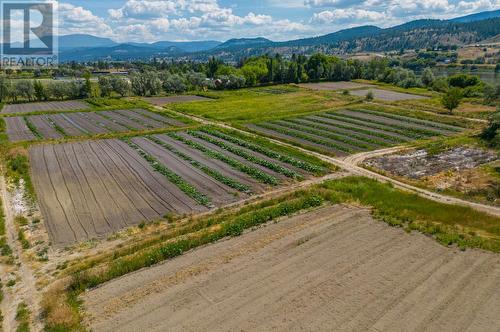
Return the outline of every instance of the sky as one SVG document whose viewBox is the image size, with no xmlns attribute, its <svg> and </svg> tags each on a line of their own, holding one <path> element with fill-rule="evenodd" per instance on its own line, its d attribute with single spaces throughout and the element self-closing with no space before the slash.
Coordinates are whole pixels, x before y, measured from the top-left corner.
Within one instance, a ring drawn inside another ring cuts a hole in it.
<svg viewBox="0 0 500 332">
<path fill-rule="evenodd" d="M 432 18 L 443 19 L 461 16 L 482 11 L 500 9 L 500 0 L 308 0 L 141 0 L 59 0 L 59 8 L 60 34 L 84 33 L 109 38 L 119 42 L 139 42 L 203 40 L 212 40 L 225 41 L 232 38 L 253 37 L 263 37 L 278 41 L 321 35 L 352 27 L 364 25 L 375 25 L 381 27 L 387 27 L 422 18 Z"/>
</svg>

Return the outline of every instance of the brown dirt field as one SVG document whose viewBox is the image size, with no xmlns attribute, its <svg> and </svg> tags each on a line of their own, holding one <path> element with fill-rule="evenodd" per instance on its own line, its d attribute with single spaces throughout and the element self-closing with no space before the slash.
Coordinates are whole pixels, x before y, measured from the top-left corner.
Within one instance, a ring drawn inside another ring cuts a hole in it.
<svg viewBox="0 0 500 332">
<path fill-rule="evenodd" d="M 46 225 L 52 242 L 55 246 L 60 247 L 95 238 L 100 238 L 122 229 L 147 221 L 155 220 L 168 213 L 177 213 L 181 214 L 205 210 L 149 166 L 146 161 L 124 143 L 117 140 L 106 140 L 105 141 L 74 143 L 69 144 L 36 146 L 30 149 L 30 158 L 32 170 L 32 177 Z"/>
<path fill-rule="evenodd" d="M 52 125 L 48 120 L 48 117 L 44 115 L 36 115 L 38 116 L 33 116 L 29 117 L 30 122 L 37 128 L 39 133 L 45 138 L 50 139 L 58 139 L 63 137 L 63 135 L 58 132 Z"/>
<path fill-rule="evenodd" d="M 99 115 L 97 111 L 97 113 L 90 112 L 92 113 L 88 113 L 82 114 L 83 117 L 92 123 L 96 124 L 101 127 L 107 128 L 113 131 L 120 132 L 125 132 L 129 130 L 125 127 L 115 122 L 109 120 Z"/>
<path fill-rule="evenodd" d="M 150 118 L 168 125 L 175 126 L 181 126 L 185 125 L 185 124 L 181 122 L 174 119 L 168 118 L 170 117 L 165 116 L 152 112 L 147 111 L 142 109 L 134 109 L 133 111 L 146 117 Z"/>
<path fill-rule="evenodd" d="M 402 230 L 373 220 L 367 210 L 342 206 L 333 206 L 273 223 L 244 235 L 195 250 L 166 263 L 125 276 L 84 294 L 83 298 L 89 327 L 94 331 L 159 331 L 172 330 L 195 331 L 438 331 L 498 331 L 500 327 L 500 256 L 478 251 L 463 252 L 443 247 L 433 240 L 420 234 L 408 234 Z"/>
<path fill-rule="evenodd" d="M 199 96 L 189 95 L 181 95 L 181 96 L 159 97 L 143 98 L 145 101 L 150 103 L 156 106 L 164 106 L 168 104 L 175 103 L 183 103 L 199 101 L 207 101 L 211 100 L 211 99 Z"/>
<path fill-rule="evenodd" d="M 104 115 L 121 125 L 129 128 L 133 128 L 135 130 L 144 130 L 151 129 L 147 127 L 147 126 L 135 121 L 130 119 L 127 117 L 113 111 L 107 111 L 105 112 L 99 113 L 103 115 Z"/>
<path fill-rule="evenodd" d="M 374 85 L 367 84 L 363 84 L 352 82 L 326 82 L 324 83 L 315 83 L 299 84 L 297 85 L 303 88 L 321 91 L 327 91 L 348 90 L 364 88 L 375 87 Z"/>
<path fill-rule="evenodd" d="M 70 114 L 65 114 L 64 116 L 71 121 L 77 126 L 81 128 L 91 134 L 102 134 L 109 133 L 110 131 L 104 127 L 93 121 L 83 113 L 72 113 Z"/>
<path fill-rule="evenodd" d="M 27 126 L 23 118 L 21 117 L 10 117 L 4 119 L 6 123 L 7 134 L 10 141 L 15 142 L 33 140 L 37 139 L 35 136 Z"/>
<path fill-rule="evenodd" d="M 87 132 L 81 128 L 82 127 L 76 125 L 76 123 L 70 120 L 66 115 L 67 114 L 53 114 L 55 115 L 50 115 L 49 118 L 63 129 L 66 134 L 70 136 L 80 136 L 87 135 Z"/>
<path fill-rule="evenodd" d="M 120 110 L 115 112 L 124 116 L 148 127 L 149 128 L 154 129 L 169 126 L 164 123 L 145 116 L 141 114 L 135 112 L 131 110 Z"/>
<path fill-rule="evenodd" d="M 351 94 L 356 96 L 363 97 L 367 95 L 369 91 L 372 91 L 375 99 L 386 101 L 396 101 L 409 100 L 424 99 L 428 99 L 428 97 L 416 95 L 397 92 L 385 90 L 377 89 L 372 89 L 370 90 L 359 90 L 351 91 Z"/>
<path fill-rule="evenodd" d="M 90 106 L 84 102 L 80 101 L 63 101 L 59 102 L 51 102 L 33 103 L 21 104 L 5 105 L 2 111 L 2 113 L 8 114 L 21 113 L 41 112 L 50 111 L 57 111 L 78 110 L 90 109 Z"/>
</svg>

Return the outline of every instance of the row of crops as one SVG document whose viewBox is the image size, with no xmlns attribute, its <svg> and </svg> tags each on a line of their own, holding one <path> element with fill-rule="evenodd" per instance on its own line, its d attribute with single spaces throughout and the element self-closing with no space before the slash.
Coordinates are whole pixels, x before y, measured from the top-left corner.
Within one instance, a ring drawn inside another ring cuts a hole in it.
<svg viewBox="0 0 500 332">
<path fill-rule="evenodd" d="M 445 135 L 451 135 L 461 132 L 464 128 L 453 126 L 448 124 L 389 113 L 362 109 L 360 110 L 351 110 L 335 111 L 295 118 L 289 118 L 273 121 L 246 125 L 249 129 L 262 134 L 287 141 L 298 145 L 334 155 L 343 156 L 355 153 L 380 149 L 413 141 Z"/>
</svg>

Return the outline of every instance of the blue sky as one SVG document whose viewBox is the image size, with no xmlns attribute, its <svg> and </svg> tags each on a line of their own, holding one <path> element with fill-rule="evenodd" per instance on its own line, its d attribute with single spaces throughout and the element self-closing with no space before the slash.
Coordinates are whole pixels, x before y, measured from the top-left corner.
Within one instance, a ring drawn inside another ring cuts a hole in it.
<svg viewBox="0 0 500 332">
<path fill-rule="evenodd" d="M 391 26 L 415 19 L 424 18 L 449 18 L 487 10 L 500 9 L 500 0 L 384 0 L 257 0 L 253 1 L 235 0 L 66 0 L 59 1 L 60 34 L 87 33 L 120 41 L 152 42 L 162 40 L 205 40 L 212 39 L 224 41 L 233 38 L 262 36 L 274 40 L 284 40 L 324 34 L 351 27 L 363 25 Z"/>
</svg>

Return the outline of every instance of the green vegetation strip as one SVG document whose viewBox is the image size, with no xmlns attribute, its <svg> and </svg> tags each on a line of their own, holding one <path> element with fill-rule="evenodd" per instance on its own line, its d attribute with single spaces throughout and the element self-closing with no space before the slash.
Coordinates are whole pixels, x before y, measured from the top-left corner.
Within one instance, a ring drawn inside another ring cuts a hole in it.
<svg viewBox="0 0 500 332">
<path fill-rule="evenodd" d="M 319 174 L 324 173 L 325 170 L 321 167 L 287 156 L 255 144 L 253 144 L 245 140 L 241 139 L 228 135 L 216 130 L 209 128 L 203 128 L 199 130 L 201 131 L 232 143 L 264 155 L 270 158 L 278 160 L 309 172 Z"/>
<path fill-rule="evenodd" d="M 278 185 L 279 183 L 278 179 L 253 167 L 248 166 L 244 164 L 233 158 L 227 156 L 221 153 L 211 150 L 200 144 L 191 140 L 185 138 L 175 133 L 167 133 L 170 137 L 179 141 L 189 146 L 202 152 L 207 156 L 211 158 L 219 160 L 229 165 L 235 169 L 244 173 L 261 182 L 271 185 Z"/>
<path fill-rule="evenodd" d="M 213 220 L 209 226 L 220 225 L 220 227 L 206 227 L 188 237 L 175 241 L 166 243 L 153 249 L 147 249 L 132 255 L 120 258 L 111 263 L 106 269 L 88 273 L 83 272 L 76 275 L 71 286 L 73 290 L 82 291 L 86 289 L 95 287 L 105 282 L 138 270 L 147 267 L 154 265 L 171 258 L 176 257 L 194 248 L 217 241 L 229 236 L 239 236 L 247 229 L 258 226 L 281 217 L 290 216 L 302 210 L 323 205 L 323 199 L 316 195 L 307 194 L 302 197 L 283 202 L 279 204 L 268 207 L 236 216 L 231 215 L 221 220 Z"/>
<path fill-rule="evenodd" d="M 362 141 L 378 146 L 390 146 L 391 144 L 381 140 L 363 136 L 357 135 L 359 134 L 349 132 L 347 133 L 337 131 L 336 132 L 337 128 L 333 128 L 333 125 L 329 127 L 311 122 L 304 119 L 285 119 L 281 121 L 287 122 L 298 125 L 305 126 L 327 132 L 331 133 L 332 132 L 347 136 L 352 137 L 360 141 Z"/>
<path fill-rule="evenodd" d="M 48 117 L 47 118 L 47 119 L 51 126 L 59 133 L 65 138 L 69 136 L 62 127 L 57 124 L 52 118 Z"/>
<path fill-rule="evenodd" d="M 37 127 L 29 120 L 29 117 L 25 116 L 23 118 L 26 125 L 29 129 L 35 136 L 36 138 L 40 139 L 44 139 L 44 136 L 39 132 Z"/>
<path fill-rule="evenodd" d="M 216 170 L 204 165 L 185 154 L 179 151 L 170 145 L 163 141 L 153 136 L 147 136 L 147 138 L 157 144 L 178 156 L 179 157 L 188 162 L 195 167 L 199 169 L 209 176 L 226 185 L 232 188 L 244 193 L 251 194 L 251 188 L 229 177 L 225 176 Z"/>
<path fill-rule="evenodd" d="M 18 325 L 16 329 L 16 332 L 29 332 L 30 330 L 30 312 L 28 307 L 26 303 L 22 302 L 18 305 L 17 309 L 15 319 L 18 323 Z"/>
<path fill-rule="evenodd" d="M 157 172 L 163 175 L 171 182 L 177 186 L 180 190 L 200 204 L 207 207 L 213 207 L 213 205 L 208 197 L 200 192 L 180 176 L 173 172 L 162 164 L 155 158 L 140 148 L 139 146 L 128 139 L 121 139 L 126 143 L 132 148 L 138 152 Z"/>
<path fill-rule="evenodd" d="M 405 116 L 402 116 L 384 112 L 368 110 L 364 109 L 355 109 L 359 112 L 382 117 L 389 118 L 394 120 L 403 121 L 407 121 L 413 123 L 445 130 L 455 132 L 460 132 L 465 128 L 458 128 L 438 122 L 430 121 L 426 121 L 418 119 Z"/>
<path fill-rule="evenodd" d="M 400 130 L 389 126 L 385 124 L 380 125 L 373 122 L 362 121 L 361 119 L 355 118 L 350 118 L 340 114 L 336 113 L 324 113 L 317 116 L 327 119 L 344 122 L 345 123 L 361 126 L 374 129 L 381 130 L 387 132 L 396 134 L 410 139 L 421 139 L 425 137 L 424 135 L 416 133 L 410 132 L 412 131 Z"/>
<path fill-rule="evenodd" d="M 198 138 L 215 145 L 225 150 L 243 158 L 255 164 L 265 167 L 278 173 L 294 179 L 302 180 L 303 176 L 296 172 L 284 167 L 266 160 L 259 158 L 245 151 L 240 148 L 234 147 L 224 142 L 219 140 L 195 131 L 187 131 L 188 134 L 194 137 Z"/>
<path fill-rule="evenodd" d="M 411 124 L 406 125 L 402 124 L 393 124 L 382 121 L 384 120 L 366 119 L 342 113 L 336 113 L 343 117 L 347 117 L 348 118 L 362 121 L 366 121 L 372 123 L 386 126 L 398 129 L 399 130 L 406 131 L 414 133 L 423 137 L 431 137 L 443 135 L 441 133 L 431 130 L 411 127 Z M 330 112 L 326 114 L 331 114 Z"/>
<path fill-rule="evenodd" d="M 347 137 L 338 135 L 330 131 L 326 131 L 319 129 L 309 127 L 305 125 L 297 124 L 286 121 L 276 121 L 281 126 L 293 129 L 299 131 L 308 133 L 322 137 L 325 137 L 329 139 L 343 143 L 362 149 L 369 149 L 373 147 L 365 143 L 353 140 Z"/>
<path fill-rule="evenodd" d="M 272 123 L 260 123 L 255 125 L 260 127 L 277 132 L 282 134 L 301 139 L 317 144 L 329 147 L 335 150 L 347 153 L 353 153 L 354 151 L 353 149 L 328 141 L 312 137 L 309 135 L 293 130 L 281 127 L 277 124 L 270 122 Z"/>
</svg>

